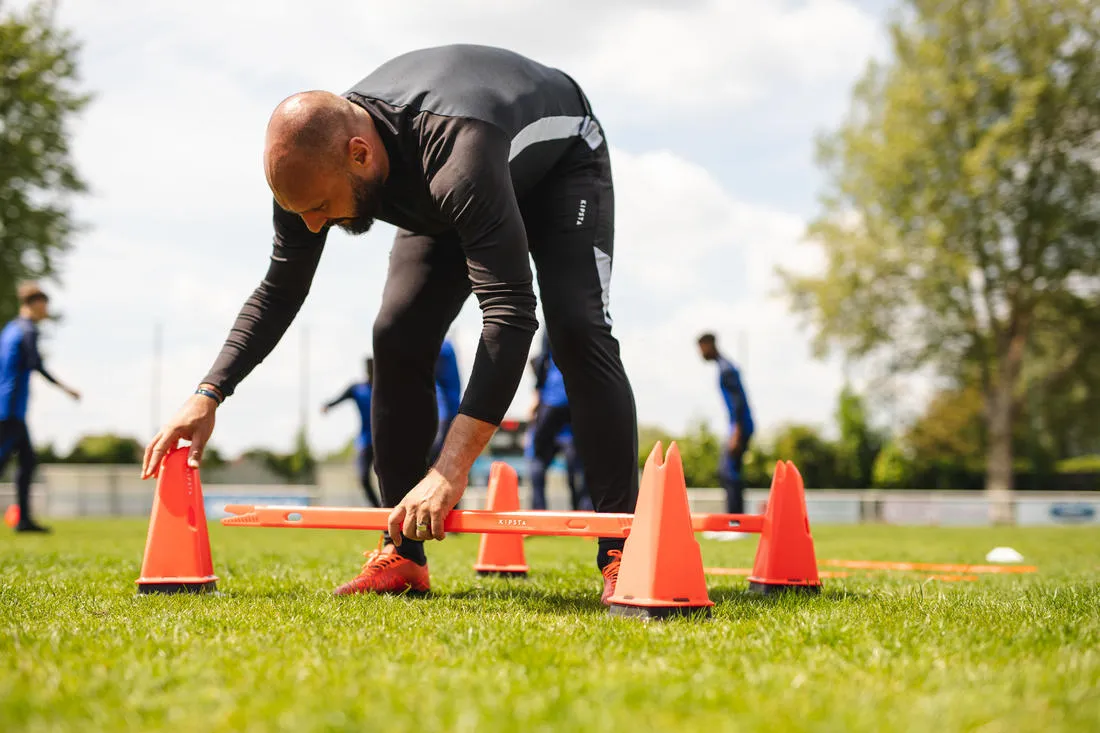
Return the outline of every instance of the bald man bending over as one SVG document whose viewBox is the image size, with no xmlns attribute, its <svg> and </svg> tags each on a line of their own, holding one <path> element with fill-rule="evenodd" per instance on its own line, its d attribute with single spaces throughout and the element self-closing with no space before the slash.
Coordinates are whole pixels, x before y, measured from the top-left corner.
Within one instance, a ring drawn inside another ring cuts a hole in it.
<svg viewBox="0 0 1100 733">
<path fill-rule="evenodd" d="M 331 225 L 361 235 L 378 219 L 398 227 L 373 338 L 375 373 L 372 416 L 377 473 L 384 502 L 392 508 L 389 532 L 355 579 L 337 589 L 337 593 L 429 591 L 429 575 L 423 541 L 444 538 L 443 519 L 463 495 L 469 470 L 501 421 L 519 385 L 537 323 L 529 255 L 535 261 L 548 333 L 572 409 L 575 438 L 597 512 L 633 512 L 637 493 L 636 407 L 611 326 L 609 291 L 613 249 L 613 190 L 607 142 L 584 94 L 570 76 L 503 49 L 459 45 L 415 51 L 390 60 L 342 95 L 313 91 L 292 96 L 277 106 L 268 125 L 263 166 L 274 197 L 274 246 L 265 278 L 247 301 L 211 369 L 177 415 L 156 435 L 147 447 L 142 477 L 156 475 L 162 456 L 182 438 L 192 440 L 190 460 L 196 467 L 215 424 L 215 411 L 281 339 L 306 297 Z M 478 298 L 484 324 L 469 381 L 438 460 L 428 465 L 437 419 L 433 369 L 446 332 L 471 292 Z M 603 603 L 615 589 L 623 540 L 603 538 L 596 561 L 603 574 Z"/>
</svg>

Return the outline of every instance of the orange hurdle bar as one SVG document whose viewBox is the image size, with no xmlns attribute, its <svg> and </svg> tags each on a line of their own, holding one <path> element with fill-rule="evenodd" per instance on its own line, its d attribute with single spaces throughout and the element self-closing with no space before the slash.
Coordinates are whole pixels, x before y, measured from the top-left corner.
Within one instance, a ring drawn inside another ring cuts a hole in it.
<svg viewBox="0 0 1100 733">
<path fill-rule="evenodd" d="M 447 533 L 516 534 L 536 536 L 627 537 L 633 520 L 633 514 L 617 513 L 530 511 L 498 512 L 478 510 L 453 510 L 445 517 L 444 528 Z M 221 520 L 222 525 L 276 528 L 386 530 L 390 509 L 325 507 L 226 505 L 224 510 L 234 515 Z M 693 514 L 692 521 L 693 532 L 715 531 L 762 532 L 764 516 L 735 514 Z"/>
<path fill-rule="evenodd" d="M 1037 566 L 1016 565 L 1003 565 L 953 564 L 912 562 L 874 561 L 823 560 L 820 564 L 825 566 L 840 567 L 853 569 L 872 570 L 919 571 L 969 574 L 978 573 L 1007 574 L 1017 574 L 1034 573 L 1038 571 Z"/>
</svg>

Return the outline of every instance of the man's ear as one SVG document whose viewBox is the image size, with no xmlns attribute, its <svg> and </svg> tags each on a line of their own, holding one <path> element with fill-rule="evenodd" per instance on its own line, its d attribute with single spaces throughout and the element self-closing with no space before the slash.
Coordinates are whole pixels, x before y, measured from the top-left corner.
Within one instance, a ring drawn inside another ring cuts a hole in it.
<svg viewBox="0 0 1100 733">
<path fill-rule="evenodd" d="M 348 148 L 351 164 L 355 167 L 369 167 L 373 159 L 373 151 L 370 146 L 364 138 L 356 136 L 350 139 L 348 144 Z"/>
</svg>

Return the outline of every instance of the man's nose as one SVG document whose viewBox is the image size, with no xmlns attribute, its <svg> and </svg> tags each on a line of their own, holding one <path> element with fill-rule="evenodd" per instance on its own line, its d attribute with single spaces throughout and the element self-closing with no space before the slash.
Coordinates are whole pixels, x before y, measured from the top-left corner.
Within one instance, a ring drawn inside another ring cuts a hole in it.
<svg viewBox="0 0 1100 733">
<path fill-rule="evenodd" d="M 309 230 L 314 233 L 319 233 L 325 224 L 327 220 L 323 214 L 317 213 L 310 213 L 302 215 L 303 220 Z"/>
</svg>

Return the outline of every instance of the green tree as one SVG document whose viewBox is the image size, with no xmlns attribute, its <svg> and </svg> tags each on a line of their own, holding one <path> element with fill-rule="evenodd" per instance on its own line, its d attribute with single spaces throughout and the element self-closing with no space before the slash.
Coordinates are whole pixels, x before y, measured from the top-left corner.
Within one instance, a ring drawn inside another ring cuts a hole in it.
<svg viewBox="0 0 1100 733">
<path fill-rule="evenodd" d="M 880 488 L 913 488 L 915 483 L 915 472 L 913 461 L 906 451 L 902 441 L 892 440 L 885 445 L 876 458 L 873 470 L 873 486 Z"/>
<path fill-rule="evenodd" d="M 795 307 L 815 325 L 817 353 L 838 345 L 851 359 L 886 353 L 892 369 L 909 370 L 930 364 L 949 377 L 972 368 L 982 393 L 987 436 L 986 486 L 994 501 L 996 520 L 1010 520 L 1008 494 L 1013 487 L 1013 423 L 1019 412 L 1021 375 L 1028 341 L 1043 308 L 1055 319 L 1068 294 L 1100 306 L 1100 170 L 1097 145 L 1100 116 L 1100 13 L 1090 0 L 909 0 L 889 29 L 894 59 L 884 66 L 873 63 L 855 89 L 851 114 L 840 129 L 821 140 L 820 157 L 829 179 L 822 216 L 810 226 L 810 235 L 824 248 L 826 267 L 821 275 L 783 274 Z"/>
<path fill-rule="evenodd" d="M 67 32 L 54 27 L 48 9 L 41 3 L 33 3 L 22 14 L 13 11 L 0 17 L 0 323 L 16 313 L 15 283 L 23 279 L 55 276 L 57 259 L 70 247 L 69 238 L 77 226 L 71 217 L 68 197 L 86 189 L 72 162 L 66 125 L 73 115 L 85 107 L 90 97 L 75 90 L 77 45 Z"/>
<path fill-rule="evenodd" d="M 746 487 L 761 488 L 769 488 L 775 471 L 777 460 L 781 458 L 772 451 L 765 442 L 758 437 L 754 437 L 743 459 L 742 472 L 742 478 Z"/>
<path fill-rule="evenodd" d="M 219 450 L 214 446 L 208 443 L 203 450 L 202 459 L 202 467 L 207 470 L 217 469 L 226 466 L 227 462 Z"/>
<path fill-rule="evenodd" d="M 702 419 L 692 424 L 686 434 L 677 440 L 685 475 L 685 482 L 688 487 L 706 488 L 719 486 L 718 470 L 721 450 L 718 437 Z M 668 444 L 664 444 L 666 452 Z"/>
<path fill-rule="evenodd" d="M 1016 434 L 1024 438 L 1020 447 L 1028 459 L 1044 472 L 1052 472 L 1057 461 L 1090 453 L 1100 453 L 1100 359 L 1100 309 L 1085 298 L 1066 292 L 1058 295 L 1059 304 L 1037 309 L 1036 322 L 1023 371 L 1021 389 L 1021 415 L 1025 432 Z"/>
<path fill-rule="evenodd" d="M 316 462 L 309 445 L 306 431 L 304 427 L 298 430 L 295 440 L 295 449 L 287 458 L 287 471 L 291 479 L 304 483 L 312 483 L 315 475 Z"/>
<path fill-rule="evenodd" d="M 667 452 L 669 445 L 675 440 L 679 450 L 684 471 L 686 486 L 691 487 L 715 487 L 719 485 L 718 473 L 720 449 L 718 439 L 703 419 L 692 424 L 684 435 L 677 436 L 659 427 L 653 426 L 639 426 L 639 468 L 643 468 L 657 441 L 661 442 L 663 451 Z"/>
<path fill-rule="evenodd" d="M 670 442 L 677 439 L 672 433 L 659 426 L 645 425 L 640 425 L 638 431 L 638 455 L 639 469 L 644 468 L 645 463 L 654 447 L 657 442 L 661 442 L 663 451 L 667 451 Z"/>
<path fill-rule="evenodd" d="M 792 461 L 801 475 L 807 488 L 835 488 L 837 484 L 837 454 L 836 447 L 820 435 L 819 431 L 812 426 L 795 424 L 786 426 L 779 431 L 774 442 L 774 450 L 779 459 Z"/>
<path fill-rule="evenodd" d="M 251 459 L 265 466 L 268 470 L 289 482 L 310 483 L 314 481 L 316 462 L 309 447 L 304 429 L 299 429 L 296 434 L 294 451 L 285 454 L 276 452 L 266 448 L 252 448 L 241 454 L 241 459 Z"/>
<path fill-rule="evenodd" d="M 63 462 L 63 458 L 58 454 L 52 442 L 42 446 L 36 447 L 36 456 L 39 464 L 54 464 Z"/>
<path fill-rule="evenodd" d="M 911 450 L 915 461 L 923 467 L 938 465 L 977 472 L 981 470 L 985 453 L 985 438 L 982 419 L 983 401 L 980 390 L 972 388 L 946 390 L 934 395 L 927 406 L 924 414 L 910 426 L 904 440 Z"/>
<path fill-rule="evenodd" d="M 329 452 L 323 457 L 322 461 L 326 463 L 344 463 L 355 460 L 357 451 L 354 438 L 349 438 L 345 444 L 339 449 Z"/>
<path fill-rule="evenodd" d="M 872 485 L 874 464 L 878 454 L 883 448 L 884 438 L 870 425 L 863 399 L 846 384 L 839 395 L 836 416 L 840 437 L 836 447 L 837 457 L 837 473 L 836 487 L 841 488 L 866 488 Z"/>
<path fill-rule="evenodd" d="M 144 446 L 135 438 L 109 434 L 91 435 L 80 438 L 65 461 L 71 463 L 126 464 L 140 464 L 144 453 Z"/>
</svg>

